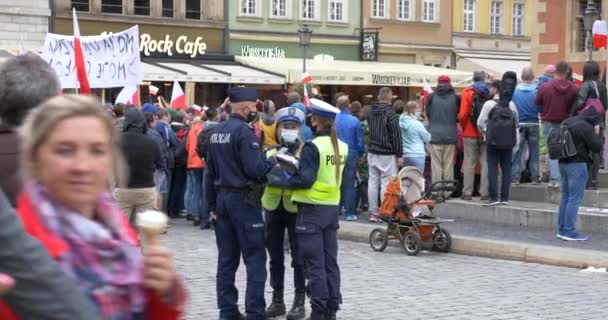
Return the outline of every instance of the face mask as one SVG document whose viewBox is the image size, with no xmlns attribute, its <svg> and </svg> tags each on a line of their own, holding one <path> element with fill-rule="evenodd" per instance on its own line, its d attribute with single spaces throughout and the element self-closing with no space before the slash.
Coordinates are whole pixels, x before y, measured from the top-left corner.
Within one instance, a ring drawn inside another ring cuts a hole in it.
<svg viewBox="0 0 608 320">
<path fill-rule="evenodd" d="M 286 144 L 295 144 L 298 138 L 298 136 L 299 130 L 294 130 L 285 129 L 281 130 L 281 135 L 282 141 Z"/>
<path fill-rule="evenodd" d="M 247 123 L 250 123 L 254 121 L 255 119 L 256 121 L 257 115 L 257 111 L 251 111 L 253 112 L 249 112 L 248 116 L 247 114 L 247 120 L 246 118 Z"/>
</svg>

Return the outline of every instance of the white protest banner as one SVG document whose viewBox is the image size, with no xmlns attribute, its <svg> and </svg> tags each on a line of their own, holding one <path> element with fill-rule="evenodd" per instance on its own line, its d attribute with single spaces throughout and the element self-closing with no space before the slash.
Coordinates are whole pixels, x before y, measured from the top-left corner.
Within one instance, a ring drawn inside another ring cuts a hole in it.
<svg viewBox="0 0 608 320">
<path fill-rule="evenodd" d="M 139 52 L 139 30 L 137 25 L 127 30 L 117 33 L 95 36 L 84 36 L 79 38 L 82 46 L 89 83 L 91 88 L 108 88 L 115 87 L 136 86 L 141 83 L 143 76 Z M 56 72 L 61 82 L 63 88 L 77 88 L 78 84 L 75 70 L 73 36 L 58 35 L 49 33 L 46 38 L 41 57 L 51 65 Z"/>
</svg>

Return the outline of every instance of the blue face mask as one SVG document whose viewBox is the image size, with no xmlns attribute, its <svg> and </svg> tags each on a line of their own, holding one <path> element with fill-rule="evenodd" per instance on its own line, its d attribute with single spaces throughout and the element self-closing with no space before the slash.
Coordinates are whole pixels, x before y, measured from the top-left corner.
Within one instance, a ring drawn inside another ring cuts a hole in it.
<svg viewBox="0 0 608 320">
<path fill-rule="evenodd" d="M 289 145 L 294 144 L 295 144 L 299 136 L 299 130 L 295 129 L 284 129 L 282 130 L 281 131 L 281 138 L 283 142 L 284 143 Z"/>
</svg>

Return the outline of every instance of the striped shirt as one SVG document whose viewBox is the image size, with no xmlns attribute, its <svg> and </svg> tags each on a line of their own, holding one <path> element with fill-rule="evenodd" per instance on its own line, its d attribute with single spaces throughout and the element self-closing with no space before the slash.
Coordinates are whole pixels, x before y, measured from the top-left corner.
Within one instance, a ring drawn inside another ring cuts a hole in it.
<svg viewBox="0 0 608 320">
<path fill-rule="evenodd" d="M 401 136 L 399 121 L 399 117 L 394 111 L 390 105 L 383 103 L 373 103 L 368 117 L 369 131 L 368 152 L 373 154 L 382 155 L 394 155 L 402 158 L 403 154 Z"/>
</svg>

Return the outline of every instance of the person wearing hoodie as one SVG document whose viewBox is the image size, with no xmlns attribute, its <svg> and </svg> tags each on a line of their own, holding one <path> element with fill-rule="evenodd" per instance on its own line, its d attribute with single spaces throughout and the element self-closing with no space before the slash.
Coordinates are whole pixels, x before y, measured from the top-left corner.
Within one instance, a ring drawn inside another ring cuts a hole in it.
<svg viewBox="0 0 608 320">
<path fill-rule="evenodd" d="M 559 167 L 561 175 L 561 190 L 558 220 L 559 233 L 557 237 L 563 240 L 570 241 L 583 241 L 588 239 L 589 237 L 576 232 L 576 227 L 577 213 L 585 192 L 585 187 L 588 177 L 588 165 L 592 161 L 591 154 L 599 152 L 602 147 L 601 139 L 595 132 L 594 127 L 600 123 L 601 119 L 594 108 L 589 108 L 580 115 L 570 118 L 563 123 L 568 129 L 571 135 L 573 143 L 576 149 L 576 154 L 570 157 L 559 160 Z"/>
<path fill-rule="evenodd" d="M 425 110 L 426 115 L 429 122 L 428 129 L 431 136 L 430 146 L 429 150 L 431 158 L 432 180 L 434 182 L 448 180 L 452 180 L 454 175 L 454 158 L 457 141 L 457 127 L 460 98 L 455 92 L 451 84 L 451 80 L 448 76 L 442 75 L 437 78 L 437 86 L 434 93 L 431 93 L 427 98 Z"/>
<path fill-rule="evenodd" d="M 167 178 L 166 173 L 167 155 L 165 151 L 165 146 L 163 140 L 158 131 L 154 130 L 156 125 L 157 121 L 155 117 L 152 113 L 148 112 L 144 112 L 148 128 L 146 134 L 153 139 L 157 144 L 161 153 L 161 169 L 157 168 L 154 173 L 154 180 L 157 193 L 157 208 L 163 208 L 164 200 L 168 192 Z"/>
<path fill-rule="evenodd" d="M 578 96 L 572 114 L 575 114 L 581 111 L 586 105 L 588 99 L 599 99 L 605 111 L 607 107 L 607 94 L 605 85 L 599 80 L 600 67 L 596 61 L 588 61 L 583 68 L 583 83 L 578 93 Z M 593 160 L 590 169 L 589 180 L 587 184 L 587 188 L 593 190 L 597 190 L 598 186 L 598 176 L 600 165 L 603 161 L 602 157 L 603 151 L 601 151 L 592 155 Z M 604 116 L 602 120 L 596 130 L 596 131 L 600 137 L 604 137 L 605 127 Z"/>
<path fill-rule="evenodd" d="M 512 184 L 519 184 L 521 180 L 521 174 L 526 162 L 524 158 L 525 146 L 528 145 L 529 160 L 527 161 L 532 183 L 536 184 L 540 183 L 539 162 L 539 117 L 540 107 L 534 103 L 538 87 L 534 80 L 534 75 L 532 67 L 525 67 L 521 73 L 521 78 L 523 83 L 518 84 L 513 95 L 512 102 L 516 107 L 518 113 L 519 131 L 519 149 L 514 153 L 512 161 Z"/>
<path fill-rule="evenodd" d="M 550 81 L 554 79 L 556 67 L 552 64 L 550 64 L 545 67 L 545 71 L 543 75 L 539 77 L 537 83 L 537 87 L 539 88 L 545 83 Z"/>
<path fill-rule="evenodd" d="M 131 108 L 125 112 L 125 116 L 123 132 L 120 137 L 120 146 L 129 169 L 128 180 L 127 185 L 119 185 L 115 191 L 115 197 L 121 209 L 128 217 L 133 218 L 133 213 L 142 212 L 148 210 L 157 210 L 157 205 L 156 192 L 154 180 L 154 172 L 163 168 L 161 153 L 160 149 L 154 139 L 147 135 L 147 124 L 143 113 L 139 109 Z"/>
<path fill-rule="evenodd" d="M 477 163 L 480 163 L 481 169 L 481 175 L 479 192 L 481 196 L 481 200 L 485 200 L 489 199 L 488 192 L 486 156 L 486 148 L 481 134 L 478 129 L 477 124 L 471 119 L 470 114 L 477 96 L 481 97 L 482 100 L 488 100 L 492 98 L 490 91 L 486 83 L 487 74 L 483 71 L 477 71 L 473 73 L 473 85 L 463 90 L 461 97 L 459 113 L 459 121 L 463 131 L 464 143 L 463 176 L 463 181 L 462 200 L 472 200 L 474 188 L 475 170 Z"/>
<path fill-rule="evenodd" d="M 417 101 L 408 101 L 406 105 L 402 100 L 397 100 L 394 105 L 396 113 L 400 114 L 399 123 L 401 135 L 404 159 L 404 166 L 413 166 L 419 169 L 421 173 L 424 173 L 426 156 L 426 146 L 431 140 L 431 136 L 430 134 L 419 119 L 416 110 L 420 107 Z"/>
<path fill-rule="evenodd" d="M 384 193 L 390 179 L 397 174 L 398 167 L 403 167 L 403 149 L 399 121 L 399 117 L 392 108 L 391 104 L 393 96 L 393 91 L 388 87 L 384 87 L 379 90 L 378 101 L 373 103 L 368 117 L 369 127 L 368 161 L 369 171 L 368 196 L 370 213 L 369 220 L 373 222 L 378 221 L 379 199 Z"/>
<path fill-rule="evenodd" d="M 265 100 L 263 103 L 263 109 L 259 120 L 259 124 L 262 134 L 261 132 L 262 149 L 265 149 L 274 146 L 278 144 L 276 137 L 276 129 L 277 125 L 275 117 L 275 103 L 271 100 Z"/>
<path fill-rule="evenodd" d="M 566 79 L 569 71 L 569 65 L 565 62 L 561 62 L 556 65 L 555 79 L 544 84 L 540 88 L 536 96 L 534 103 L 542 108 L 540 114 L 542 122 L 543 135 L 547 140 L 551 131 L 559 130 L 561 123 L 568 118 L 577 98 L 578 90 L 574 84 Z M 551 179 L 550 186 L 555 188 L 559 188 L 560 176 L 560 172 L 557 160 L 549 160 L 549 166 Z"/>
</svg>

